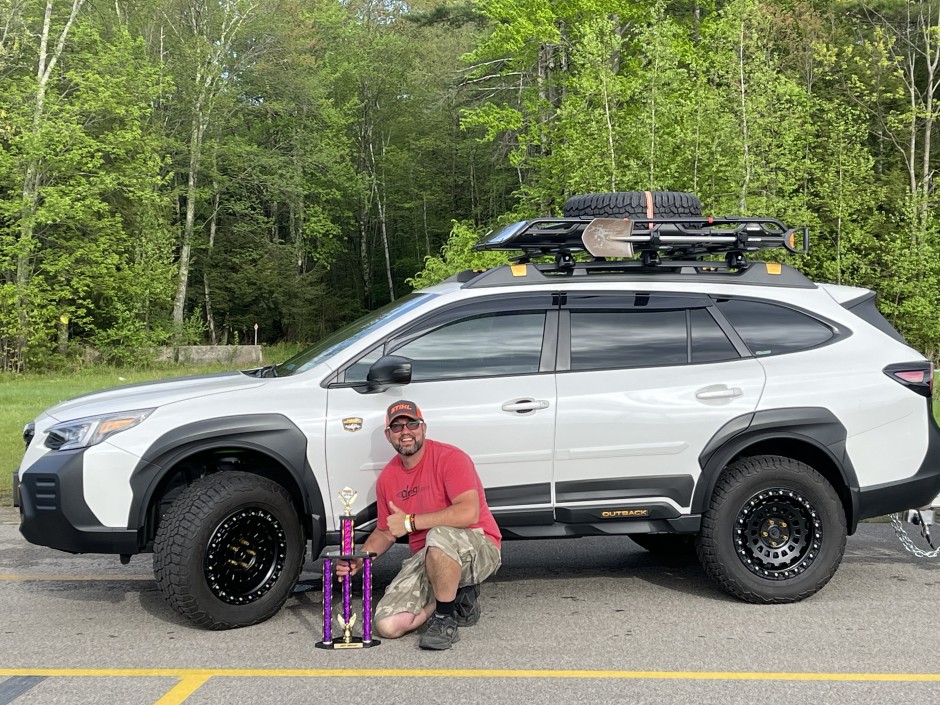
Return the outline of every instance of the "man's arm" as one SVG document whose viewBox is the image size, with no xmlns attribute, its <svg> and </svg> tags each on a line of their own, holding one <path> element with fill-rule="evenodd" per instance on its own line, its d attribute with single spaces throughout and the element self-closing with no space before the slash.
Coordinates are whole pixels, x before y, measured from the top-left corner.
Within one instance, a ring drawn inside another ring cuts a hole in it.
<svg viewBox="0 0 940 705">
<path fill-rule="evenodd" d="M 387 551 L 395 542 L 395 537 L 390 532 L 376 528 L 369 536 L 363 544 L 362 549 L 364 552 L 375 553 L 377 557 Z M 360 558 L 356 558 L 351 561 L 341 560 L 336 561 L 336 575 L 341 578 L 345 575 L 355 575 L 361 568 L 364 560 Z"/>
<path fill-rule="evenodd" d="M 443 509 L 431 513 L 415 514 L 412 530 L 426 530 L 438 526 L 443 526 L 457 528 L 466 528 L 479 521 L 480 508 L 479 497 L 476 489 L 466 491 L 455 497 L 451 505 Z M 390 501 L 389 506 L 392 513 L 388 516 L 388 527 L 393 539 L 406 534 L 405 523 L 406 514 Z"/>
</svg>

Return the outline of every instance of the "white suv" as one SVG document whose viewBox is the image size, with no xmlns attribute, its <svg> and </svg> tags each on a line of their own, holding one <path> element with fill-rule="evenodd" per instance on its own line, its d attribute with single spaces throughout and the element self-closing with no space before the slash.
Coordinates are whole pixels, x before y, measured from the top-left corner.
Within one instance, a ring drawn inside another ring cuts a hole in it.
<svg viewBox="0 0 940 705">
<path fill-rule="evenodd" d="M 337 539 L 341 487 L 359 491 L 357 526 L 367 531 L 375 516 L 374 480 L 393 452 L 383 436 L 385 408 L 402 395 L 417 401 L 427 416 L 430 436 L 466 449 L 481 475 L 490 506 L 505 538 L 543 538 L 600 535 L 627 536 L 650 550 L 680 550 L 694 545 L 705 570 L 728 592 L 749 602 L 776 603 L 798 601 L 824 587 L 840 563 L 846 540 L 861 519 L 929 504 L 940 491 L 940 442 L 931 411 L 933 365 L 904 341 L 876 309 L 872 291 L 812 282 L 786 265 L 747 260 L 747 252 L 773 247 L 805 250 L 806 232 L 767 218 L 704 218 L 697 199 L 687 194 L 634 192 L 574 197 L 566 206 L 566 218 L 528 220 L 491 233 L 478 247 L 520 251 L 515 264 L 456 276 L 368 315 L 283 364 L 252 370 L 121 387 L 62 403 L 43 413 L 26 428 L 27 451 L 15 479 L 23 535 L 33 543 L 71 552 L 130 554 L 153 551 L 155 576 L 171 605 L 198 625 L 219 629 L 262 622 L 280 609 L 300 574 L 308 541 L 314 556 Z M 612 260 L 636 252 L 640 259 Z"/>
</svg>

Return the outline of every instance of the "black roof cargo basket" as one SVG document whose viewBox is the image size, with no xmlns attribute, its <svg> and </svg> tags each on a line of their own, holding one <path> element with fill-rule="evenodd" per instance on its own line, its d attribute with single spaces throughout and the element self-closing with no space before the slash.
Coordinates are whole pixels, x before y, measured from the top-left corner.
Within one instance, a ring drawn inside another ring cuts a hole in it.
<svg viewBox="0 0 940 705">
<path fill-rule="evenodd" d="M 747 268 L 745 253 L 768 249 L 783 248 L 796 254 L 808 252 L 808 228 L 789 228 L 777 219 L 761 217 L 697 217 L 613 218 L 539 218 L 515 223 L 489 233 L 474 246 L 476 250 L 523 251 L 516 261 L 523 263 L 540 256 L 554 256 L 560 268 L 574 267 L 573 252 L 586 251 L 597 259 L 630 257 L 639 251 L 643 266 L 657 266 L 663 262 L 662 254 L 670 261 L 678 257 L 695 258 L 707 255 L 725 254 L 725 264 L 731 268 Z"/>
</svg>

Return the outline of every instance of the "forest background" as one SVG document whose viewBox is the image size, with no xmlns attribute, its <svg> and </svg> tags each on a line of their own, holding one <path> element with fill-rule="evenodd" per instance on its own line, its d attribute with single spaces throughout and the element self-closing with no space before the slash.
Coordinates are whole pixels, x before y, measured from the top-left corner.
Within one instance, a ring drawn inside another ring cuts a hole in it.
<svg viewBox="0 0 940 705">
<path fill-rule="evenodd" d="M 367 310 L 468 266 L 494 262 L 495 254 L 471 255 L 471 243 L 495 224 L 540 214 L 559 214 L 565 198 L 577 193 L 625 190 L 683 190 L 699 194 L 708 214 L 768 215 L 812 229 L 810 254 L 790 261 L 813 279 L 874 288 L 882 311 L 914 345 L 935 360 L 940 354 L 940 225 L 934 208 L 940 110 L 940 2 L 811 0 L 480 0 L 457 2 L 374 0 L 0 0 L 0 371 L 43 369 L 81 358 L 89 345 L 113 362 L 127 363 L 159 344 L 252 342 L 256 322 L 261 343 L 313 341 Z"/>
</svg>

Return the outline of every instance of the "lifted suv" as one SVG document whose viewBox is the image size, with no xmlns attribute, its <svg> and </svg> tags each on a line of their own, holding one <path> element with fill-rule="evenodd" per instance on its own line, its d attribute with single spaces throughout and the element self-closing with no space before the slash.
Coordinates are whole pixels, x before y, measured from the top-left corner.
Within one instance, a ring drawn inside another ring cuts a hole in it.
<svg viewBox="0 0 940 705">
<path fill-rule="evenodd" d="M 25 538 L 63 551 L 132 554 L 153 550 L 155 576 L 173 608 L 199 625 L 218 629 L 254 624 L 278 612 L 301 572 L 308 540 L 315 555 L 337 540 L 340 488 L 351 485 L 365 500 L 356 522 L 365 531 L 375 516 L 374 480 L 392 452 L 383 436 L 384 410 L 394 398 L 413 397 L 425 411 L 433 437 L 465 448 L 477 464 L 492 510 L 506 539 L 625 535 L 650 550 L 680 550 L 693 544 L 706 571 L 728 592 L 750 602 L 781 603 L 803 599 L 825 586 L 841 561 L 846 540 L 861 519 L 928 504 L 940 491 L 939 433 L 931 412 L 933 366 L 904 340 L 877 311 L 873 291 L 814 283 L 787 265 L 747 260 L 749 253 L 774 247 L 805 251 L 808 234 L 770 218 L 703 218 L 697 198 L 688 194 L 632 192 L 574 197 L 566 205 L 566 217 L 525 221 L 490 234 L 477 247 L 521 251 L 513 264 L 481 272 L 466 272 L 372 313 L 283 364 L 253 370 L 124 387 L 80 397 L 48 409 L 26 428 L 27 450 L 16 478 Z"/>
</svg>

